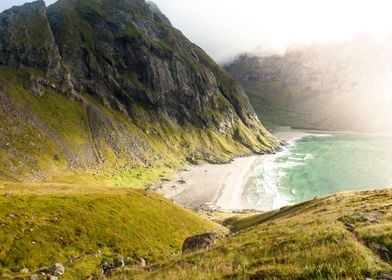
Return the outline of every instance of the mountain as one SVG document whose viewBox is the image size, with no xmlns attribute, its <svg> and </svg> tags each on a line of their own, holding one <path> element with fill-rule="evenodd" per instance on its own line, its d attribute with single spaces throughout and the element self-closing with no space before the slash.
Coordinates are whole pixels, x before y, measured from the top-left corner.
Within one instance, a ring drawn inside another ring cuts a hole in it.
<svg viewBox="0 0 392 280">
<path fill-rule="evenodd" d="M 391 228 L 391 190 L 383 190 L 338 194 L 264 213 L 237 213 L 193 212 L 183 208 L 147 188 L 137 189 L 167 178 L 190 162 L 228 162 L 235 156 L 253 153 L 270 153 L 279 149 L 280 143 L 261 124 L 241 86 L 203 51 L 174 28 L 154 3 L 141 0 L 61 0 L 48 7 L 39 0 L 0 13 L 0 279 L 7 279 L 231 279 L 363 279 L 391 279 Z M 207 248 L 182 254 L 183 244 L 188 240 L 189 249 L 204 247 L 193 243 L 200 236 L 211 236 Z"/>
<path fill-rule="evenodd" d="M 235 156 L 251 153 L 266 153 L 274 151 L 279 143 L 261 124 L 240 85 L 211 59 L 205 52 L 190 41 L 171 25 L 155 4 L 141 0 L 60 0 L 47 8 L 44 1 L 38 1 L 9 9 L 0 14 L 0 144 L 0 180 L 16 182 L 61 182 L 65 183 L 88 182 L 141 186 L 158 180 L 187 162 L 226 162 Z"/>
<path fill-rule="evenodd" d="M 348 130 L 372 132 L 392 132 L 392 117 L 390 109 L 392 105 L 392 51 L 390 38 L 383 43 L 376 42 L 370 37 L 366 35 L 359 35 L 349 41 L 317 44 L 289 49 L 284 55 L 265 56 L 249 54 L 244 54 L 225 67 L 243 86 L 260 118 L 269 126 L 281 125 L 308 128 L 334 130 Z"/>
</svg>

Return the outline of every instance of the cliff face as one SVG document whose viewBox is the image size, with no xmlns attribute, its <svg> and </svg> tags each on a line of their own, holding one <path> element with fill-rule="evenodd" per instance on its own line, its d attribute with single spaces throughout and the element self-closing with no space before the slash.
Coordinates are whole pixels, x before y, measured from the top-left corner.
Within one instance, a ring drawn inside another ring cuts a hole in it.
<svg viewBox="0 0 392 280">
<path fill-rule="evenodd" d="M 259 116 L 270 125 L 287 125 L 311 128 L 368 131 L 377 131 L 392 130 L 391 116 L 390 109 L 392 105 L 391 83 L 392 71 L 392 56 L 390 40 L 380 44 L 365 36 L 360 36 L 350 41 L 326 44 L 318 44 L 306 47 L 288 50 L 285 55 L 264 57 L 252 55 L 243 55 L 231 64 L 226 66 L 226 70 L 238 79 L 245 89 Z"/>
<path fill-rule="evenodd" d="M 167 115 L 179 123 L 191 123 L 200 127 L 213 125 L 222 122 L 216 116 L 212 117 L 205 115 L 208 110 L 216 111 L 226 116 L 225 125 L 232 126 L 237 116 L 246 123 L 256 118 L 242 90 L 200 49 L 187 40 L 179 31 L 174 29 L 167 18 L 152 4 L 147 4 L 143 1 L 94 1 L 90 0 L 80 1 L 68 1 L 62 0 L 49 8 L 48 13 L 49 19 L 64 62 L 72 74 L 73 80 L 77 89 L 99 97 L 104 103 L 116 109 L 121 109 L 132 114 L 132 106 L 136 104 L 160 114 Z M 235 108 L 233 104 L 240 104 Z"/>
<path fill-rule="evenodd" d="M 0 64 L 17 67 L 23 65 L 33 67 L 40 70 L 56 69 L 60 67 L 61 59 L 50 28 L 46 15 L 46 9 L 44 1 L 39 1 L 7 10 L 0 14 Z"/>
<path fill-rule="evenodd" d="M 191 161 L 206 160 L 214 162 L 226 161 L 232 156 L 252 152 L 269 152 L 276 148 L 277 142 L 261 125 L 241 87 L 202 50 L 192 43 L 173 27 L 155 4 L 141 0 L 100 1 L 96 0 L 61 0 L 47 8 L 41 0 L 5 11 L 0 16 L 0 110 L 2 126 L 0 144 L 5 148 L 4 157 L 11 156 L 11 160 L 3 160 L 0 168 L 7 178 L 20 174 L 30 179 L 47 178 L 63 170 L 107 168 L 108 166 L 128 172 L 129 167 L 144 168 L 155 166 L 178 166 L 186 159 Z M 25 145 L 26 136 L 32 144 Z"/>
</svg>

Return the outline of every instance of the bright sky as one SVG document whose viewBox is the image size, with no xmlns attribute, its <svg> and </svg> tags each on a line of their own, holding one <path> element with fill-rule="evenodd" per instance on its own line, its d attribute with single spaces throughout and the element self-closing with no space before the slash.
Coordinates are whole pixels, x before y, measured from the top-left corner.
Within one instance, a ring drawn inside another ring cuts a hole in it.
<svg viewBox="0 0 392 280">
<path fill-rule="evenodd" d="M 329 41 L 347 39 L 356 33 L 367 32 L 372 33 L 376 38 L 381 40 L 389 30 L 392 30 L 392 1 L 386 0 L 240 0 L 154 0 L 175 26 L 194 42 L 201 46 L 212 56 L 219 61 L 228 59 L 241 52 L 254 50 L 258 48 L 269 51 L 281 51 L 292 44 L 319 41 Z M 0 10 L 26 2 L 23 0 L 0 0 Z M 46 0 L 47 5 L 55 0 Z"/>
</svg>

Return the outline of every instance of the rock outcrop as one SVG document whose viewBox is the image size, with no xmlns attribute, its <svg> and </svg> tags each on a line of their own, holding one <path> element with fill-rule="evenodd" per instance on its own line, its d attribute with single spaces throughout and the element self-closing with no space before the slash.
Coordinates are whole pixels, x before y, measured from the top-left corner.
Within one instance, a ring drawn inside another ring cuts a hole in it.
<svg viewBox="0 0 392 280">
<path fill-rule="evenodd" d="M 156 5 L 142 1 L 94 1 L 90 0 L 76 1 L 61 0 L 48 8 L 48 17 L 64 63 L 72 74 L 72 79 L 76 89 L 98 97 L 103 103 L 117 110 L 122 110 L 130 115 L 135 104 L 159 114 L 167 116 L 181 124 L 189 123 L 199 127 L 208 127 L 222 123 L 228 128 L 234 125 L 237 117 L 249 125 L 257 119 L 244 93 L 237 83 L 218 66 L 200 49 L 184 37 L 181 32 L 173 28 L 168 20 L 159 10 Z M 226 117 L 221 119 L 215 114 L 219 113 Z"/>
<path fill-rule="evenodd" d="M 203 249 L 207 250 L 211 248 L 215 245 L 215 241 L 216 237 L 214 233 L 210 232 L 205 232 L 207 233 L 199 234 L 201 235 L 192 236 L 186 239 L 183 244 L 182 251 L 183 254 Z"/>
<path fill-rule="evenodd" d="M 61 276 L 65 273 L 65 269 L 63 265 L 61 263 L 57 263 L 55 264 L 49 268 L 48 268 L 47 272 L 51 275 L 56 276 L 54 277 Z"/>
<path fill-rule="evenodd" d="M 45 1 L 36 1 L 36 2 L 25 4 L 22 6 L 12 8 L 0 14 L 0 64 L 15 67 L 28 66 L 45 71 L 57 71 L 61 66 L 61 59 L 49 23 L 47 19 Z"/>
</svg>

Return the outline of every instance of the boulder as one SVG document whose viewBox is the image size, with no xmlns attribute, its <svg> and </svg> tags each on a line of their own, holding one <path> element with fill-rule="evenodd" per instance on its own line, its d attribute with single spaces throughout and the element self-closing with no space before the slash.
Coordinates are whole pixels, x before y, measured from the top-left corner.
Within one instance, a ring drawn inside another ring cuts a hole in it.
<svg viewBox="0 0 392 280">
<path fill-rule="evenodd" d="M 7 216 L 8 218 L 15 219 L 17 217 L 16 214 L 13 213 L 9 213 Z"/>
<path fill-rule="evenodd" d="M 125 266 L 125 263 L 123 259 L 122 258 L 117 260 L 112 264 L 105 260 L 100 264 L 101 272 L 101 274 L 106 276 L 110 276 L 112 272 Z"/>
<path fill-rule="evenodd" d="M 346 229 L 350 231 L 354 231 L 355 229 L 355 225 L 351 223 L 346 223 L 344 224 L 346 228 Z"/>
<path fill-rule="evenodd" d="M 121 268 L 125 266 L 125 263 L 123 259 L 118 259 L 120 260 L 116 260 L 113 265 L 113 268 L 116 269 Z"/>
<path fill-rule="evenodd" d="M 216 237 L 214 233 L 210 232 L 207 232 L 202 234 L 190 237 L 189 237 L 184 241 L 182 249 L 182 253 L 187 253 L 195 251 L 202 249 L 207 250 L 211 248 L 215 245 L 215 239 Z"/>
<path fill-rule="evenodd" d="M 375 246 L 374 244 L 374 249 L 380 257 L 384 260 L 389 261 L 391 260 L 390 256 L 390 252 L 388 248 L 382 245 L 378 244 L 376 244 Z"/>
<path fill-rule="evenodd" d="M 64 266 L 60 263 L 57 263 L 52 266 L 47 269 L 49 270 L 47 270 L 50 275 L 55 276 L 62 276 L 64 274 L 65 270 Z"/>
<path fill-rule="evenodd" d="M 20 270 L 20 273 L 25 274 L 29 272 L 29 269 L 28 268 L 24 268 Z"/>
<path fill-rule="evenodd" d="M 392 274 L 390 273 L 384 273 L 380 275 L 379 275 L 377 279 L 382 280 L 392 280 Z"/>
<path fill-rule="evenodd" d="M 145 259 L 141 258 L 140 261 L 140 265 L 143 269 L 144 268 L 146 267 L 146 263 Z"/>
<path fill-rule="evenodd" d="M 113 267 L 109 262 L 105 260 L 106 261 L 103 261 L 100 265 L 101 270 L 101 274 L 106 275 L 110 275 L 110 274 L 112 271 Z"/>
</svg>

